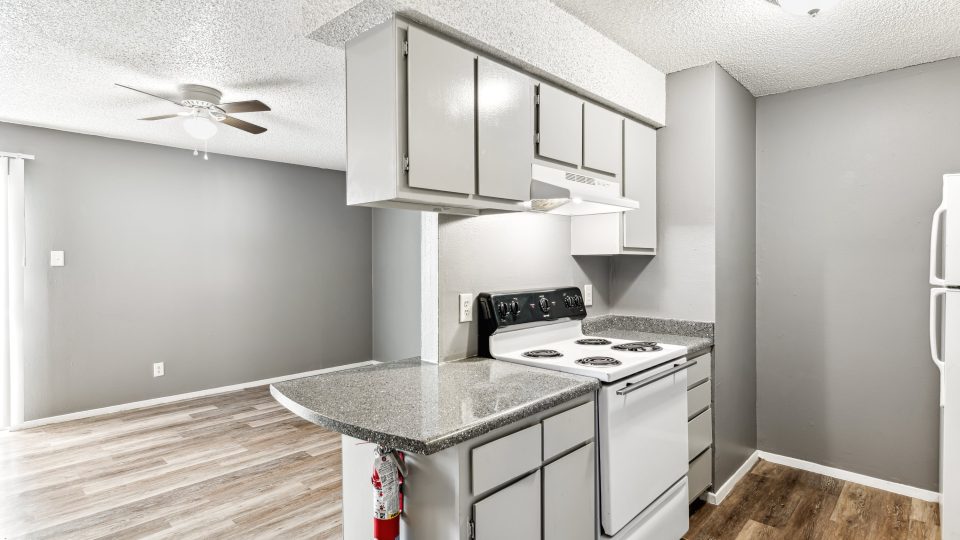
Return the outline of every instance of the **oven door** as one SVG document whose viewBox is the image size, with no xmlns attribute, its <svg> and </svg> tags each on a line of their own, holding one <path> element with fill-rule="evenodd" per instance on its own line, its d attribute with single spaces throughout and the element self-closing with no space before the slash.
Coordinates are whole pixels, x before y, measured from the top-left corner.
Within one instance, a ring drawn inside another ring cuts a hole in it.
<svg viewBox="0 0 960 540">
<path fill-rule="evenodd" d="M 689 361 L 681 357 L 618 382 L 603 385 L 599 394 L 599 430 L 601 509 L 602 532 L 611 537 L 688 473 L 687 405 L 687 380 L 686 369 L 696 364 L 696 360 Z"/>
</svg>

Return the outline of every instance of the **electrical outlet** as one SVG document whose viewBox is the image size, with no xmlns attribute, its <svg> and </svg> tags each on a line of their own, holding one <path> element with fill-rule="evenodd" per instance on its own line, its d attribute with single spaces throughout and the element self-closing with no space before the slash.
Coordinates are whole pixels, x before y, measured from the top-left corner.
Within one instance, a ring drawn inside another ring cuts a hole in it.
<svg viewBox="0 0 960 540">
<path fill-rule="evenodd" d="M 591 284 L 585 284 L 583 292 L 584 302 L 584 306 L 592 306 L 593 302 L 593 289 Z"/>
<path fill-rule="evenodd" d="M 50 267 L 63 267 L 65 262 L 64 255 L 64 251 L 50 251 Z"/>
<path fill-rule="evenodd" d="M 459 323 L 470 322 L 473 320 L 473 297 L 472 293 L 461 293 L 458 295 L 459 315 Z"/>
<path fill-rule="evenodd" d="M 164 364 L 162 361 L 157 363 L 153 363 L 153 377 L 160 377 L 164 375 Z"/>
</svg>

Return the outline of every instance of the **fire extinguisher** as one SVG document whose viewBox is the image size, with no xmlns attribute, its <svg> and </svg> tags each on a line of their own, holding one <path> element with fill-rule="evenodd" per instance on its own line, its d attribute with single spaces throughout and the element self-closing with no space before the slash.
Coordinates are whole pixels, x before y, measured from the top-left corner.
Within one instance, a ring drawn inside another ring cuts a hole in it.
<svg viewBox="0 0 960 540">
<path fill-rule="evenodd" d="M 400 535 L 400 515 L 403 510 L 403 495 L 401 490 L 406 472 L 404 453 L 378 446 L 376 452 L 371 480 L 374 490 L 374 511 L 373 540 L 398 540 Z"/>
</svg>

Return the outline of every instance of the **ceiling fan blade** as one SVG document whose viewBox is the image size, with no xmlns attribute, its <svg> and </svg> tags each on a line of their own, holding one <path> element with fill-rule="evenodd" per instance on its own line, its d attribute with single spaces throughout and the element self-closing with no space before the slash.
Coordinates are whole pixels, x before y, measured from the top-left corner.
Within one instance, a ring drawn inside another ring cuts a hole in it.
<svg viewBox="0 0 960 540">
<path fill-rule="evenodd" d="M 160 96 L 141 90 L 131 87 L 117 83 L 114 85 L 124 88 L 150 96 L 156 98 L 167 101 L 179 106 L 183 106 L 180 102 L 164 97 Z"/>
<path fill-rule="evenodd" d="M 221 122 L 232 127 L 237 128 L 252 134 L 259 134 L 268 130 L 263 127 L 229 116 L 226 116 Z"/>
<path fill-rule="evenodd" d="M 139 120 L 153 121 L 179 117 L 182 114 L 168 114 L 164 115 L 149 117 L 141 118 Z"/>
<path fill-rule="evenodd" d="M 250 100 L 248 101 L 244 101 L 227 103 L 223 103 L 218 106 L 228 114 L 253 112 L 270 111 L 270 107 L 258 100 Z"/>
</svg>

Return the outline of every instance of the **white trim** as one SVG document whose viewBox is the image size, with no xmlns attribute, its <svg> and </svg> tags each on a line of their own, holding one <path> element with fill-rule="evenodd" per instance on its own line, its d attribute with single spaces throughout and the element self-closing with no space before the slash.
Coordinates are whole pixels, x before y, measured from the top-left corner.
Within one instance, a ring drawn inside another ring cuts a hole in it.
<svg viewBox="0 0 960 540">
<path fill-rule="evenodd" d="M 759 451 L 755 450 L 725 483 L 715 492 L 711 491 L 706 493 L 706 500 L 709 504 L 718 505 L 731 493 L 736 486 L 749 472 L 752 468 L 759 460 Z"/>
<path fill-rule="evenodd" d="M 224 393 L 310 376 L 380 363 L 373 360 L 366 361 L 283 376 L 180 394 L 94 409 L 50 417 L 27 421 L 10 428 L 10 431 L 14 431 L 46 425 L 136 409 Z"/>
<path fill-rule="evenodd" d="M 22 154 L 18 153 L 0 152 L 0 157 L 7 157 L 17 159 L 35 160 L 35 156 L 33 155 Z"/>
<path fill-rule="evenodd" d="M 421 212 L 421 237 L 420 242 L 421 264 L 421 329 L 420 333 L 421 345 L 420 357 L 423 362 L 436 363 L 440 362 L 439 345 L 439 214 L 432 212 Z"/>
<path fill-rule="evenodd" d="M 857 473 L 785 456 L 759 451 L 759 457 L 766 461 L 831 477 L 906 496 L 931 502 L 940 502 L 940 494 L 936 492 L 864 475 Z"/>
</svg>

